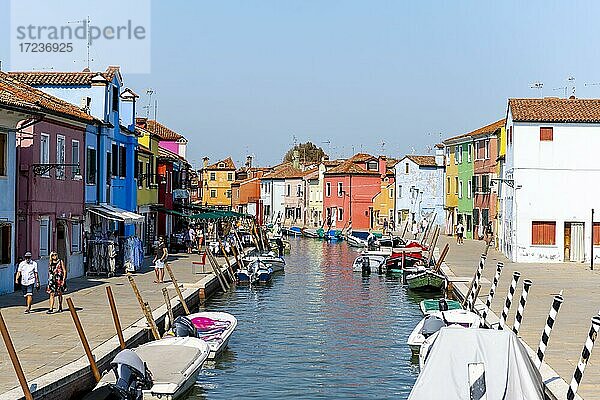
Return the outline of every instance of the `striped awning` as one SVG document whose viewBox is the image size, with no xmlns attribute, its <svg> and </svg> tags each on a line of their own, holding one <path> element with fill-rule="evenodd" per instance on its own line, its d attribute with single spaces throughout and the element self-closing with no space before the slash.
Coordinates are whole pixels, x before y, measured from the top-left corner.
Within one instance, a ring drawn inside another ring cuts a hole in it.
<svg viewBox="0 0 600 400">
<path fill-rule="evenodd" d="M 142 223 L 145 217 L 139 214 L 106 204 L 94 206 L 89 206 L 87 209 L 88 212 L 109 220 L 124 222 L 126 224 L 131 224 Z"/>
</svg>

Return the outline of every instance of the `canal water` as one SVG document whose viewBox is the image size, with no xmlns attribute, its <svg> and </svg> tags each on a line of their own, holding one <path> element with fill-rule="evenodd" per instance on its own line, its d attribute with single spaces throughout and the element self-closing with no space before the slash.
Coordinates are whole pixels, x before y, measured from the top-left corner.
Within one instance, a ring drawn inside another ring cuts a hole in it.
<svg viewBox="0 0 600 400">
<path fill-rule="evenodd" d="M 421 299 L 410 292 L 396 279 L 374 275 L 365 278 L 352 271 L 352 262 L 359 252 L 343 242 L 334 244 L 312 239 L 291 239 L 291 254 L 286 256 L 286 270 L 266 286 L 238 287 L 228 293 L 210 299 L 202 309 L 214 311 L 224 311 L 234 314 L 238 320 L 238 326 L 229 343 L 229 348 L 216 363 L 205 368 L 188 400 L 206 399 L 257 398 L 299 398 L 306 399 L 355 398 L 406 399 L 418 374 L 418 365 L 411 357 L 406 341 L 412 329 L 422 317 L 417 304 Z"/>
</svg>

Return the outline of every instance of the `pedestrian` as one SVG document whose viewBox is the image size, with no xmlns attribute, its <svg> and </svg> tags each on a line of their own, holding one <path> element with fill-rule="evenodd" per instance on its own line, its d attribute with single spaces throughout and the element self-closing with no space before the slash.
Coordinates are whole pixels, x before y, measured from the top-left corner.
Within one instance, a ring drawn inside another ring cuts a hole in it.
<svg viewBox="0 0 600 400">
<path fill-rule="evenodd" d="M 22 292 L 26 300 L 26 307 L 25 314 L 30 314 L 31 308 L 34 285 L 38 291 L 40 287 L 40 283 L 38 274 L 37 263 L 32 260 L 32 255 L 29 251 L 24 254 L 25 260 L 20 263 L 17 272 L 16 280 L 14 281 L 21 284 Z"/>
<path fill-rule="evenodd" d="M 412 221 L 412 226 L 411 231 L 413 235 L 413 239 L 416 240 L 418 236 L 419 231 L 419 227 L 415 220 Z"/>
<path fill-rule="evenodd" d="M 193 250 L 196 245 L 196 232 L 194 228 L 190 225 L 188 232 L 190 243 L 188 250 L 188 253 L 191 254 Z"/>
<path fill-rule="evenodd" d="M 47 292 L 49 295 L 49 309 L 46 314 L 52 314 L 54 310 L 55 297 L 58 297 L 58 303 L 59 303 L 57 312 L 62 312 L 63 310 L 62 304 L 63 300 L 63 294 L 66 288 L 66 282 L 67 272 L 63 261 L 58 257 L 58 253 L 53 251 L 50 255 L 48 267 L 48 279 Z"/>
<path fill-rule="evenodd" d="M 394 218 L 390 218 L 389 224 L 389 228 L 391 232 L 394 232 L 395 229 Z"/>
<path fill-rule="evenodd" d="M 463 222 L 459 220 L 459 221 L 456 228 L 457 242 L 458 245 L 462 245 L 463 243 L 464 227 L 462 223 Z"/>
<path fill-rule="evenodd" d="M 387 218 L 384 218 L 383 225 L 383 234 L 387 234 L 389 224 L 388 226 L 388 223 Z"/>
<path fill-rule="evenodd" d="M 197 248 L 199 252 L 200 250 L 204 240 L 204 232 L 201 228 L 200 231 L 199 229 L 196 236 L 197 238 Z"/>
<path fill-rule="evenodd" d="M 154 269 L 156 277 L 153 283 L 164 283 L 164 269 L 168 254 L 167 249 L 164 242 L 164 238 L 161 236 L 157 245 L 153 262 L 154 264 Z"/>
<path fill-rule="evenodd" d="M 491 221 L 487 224 L 485 233 L 486 237 L 486 244 L 489 246 L 493 238 L 493 234 L 492 223 Z"/>
</svg>

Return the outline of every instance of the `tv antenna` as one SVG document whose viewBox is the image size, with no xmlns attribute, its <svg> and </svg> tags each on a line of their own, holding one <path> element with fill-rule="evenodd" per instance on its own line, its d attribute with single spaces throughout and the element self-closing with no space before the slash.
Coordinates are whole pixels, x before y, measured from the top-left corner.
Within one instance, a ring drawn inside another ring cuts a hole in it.
<svg viewBox="0 0 600 400">
<path fill-rule="evenodd" d="M 571 88 L 571 96 L 575 97 L 576 92 L 576 88 L 575 79 L 573 76 L 569 76 L 571 77 L 567 78 L 568 84 Z"/>
<path fill-rule="evenodd" d="M 148 96 L 148 104 L 142 108 L 146 109 L 146 118 L 148 119 L 150 116 L 150 111 L 152 107 L 152 97 L 155 92 L 152 88 L 148 88 L 146 91 L 146 95 Z M 156 121 L 156 104 L 155 102 L 154 113 L 154 118 Z"/>
<path fill-rule="evenodd" d="M 91 21 L 89 16 L 88 15 L 85 19 L 76 21 L 70 21 L 66 22 L 69 24 L 78 23 L 82 23 L 87 26 L 86 33 L 86 44 L 87 52 L 86 65 L 88 70 L 90 70 L 90 61 L 95 61 L 90 57 L 91 39 Z M 76 63 L 76 60 L 72 61 Z"/>
<path fill-rule="evenodd" d="M 543 96 L 543 82 L 539 81 L 534 81 L 536 82 L 531 83 L 530 86 L 531 89 L 534 89 L 539 91 L 540 97 L 541 99 Z"/>
<path fill-rule="evenodd" d="M 567 93 L 568 87 L 566 86 L 562 87 L 554 88 L 551 90 L 556 91 L 564 91 L 564 97 L 567 98 Z"/>
<path fill-rule="evenodd" d="M 385 141 L 382 140 L 381 145 L 381 154 L 384 155 L 385 153 L 385 143 L 386 145 Z"/>
</svg>

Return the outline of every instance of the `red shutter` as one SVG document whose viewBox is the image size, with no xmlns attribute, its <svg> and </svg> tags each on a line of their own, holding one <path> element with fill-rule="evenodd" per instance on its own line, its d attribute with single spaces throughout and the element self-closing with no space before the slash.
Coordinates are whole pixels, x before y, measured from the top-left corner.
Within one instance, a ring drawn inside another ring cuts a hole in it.
<svg viewBox="0 0 600 400">
<path fill-rule="evenodd" d="M 593 244 L 596 245 L 600 245 L 600 222 L 594 222 L 593 225 Z"/>
<path fill-rule="evenodd" d="M 532 221 L 532 245 L 555 245 L 556 243 L 555 236 L 556 238 L 556 222 L 542 221 Z"/>
<path fill-rule="evenodd" d="M 553 128 L 551 127 L 540 127 L 540 141 L 553 141 Z"/>
</svg>

